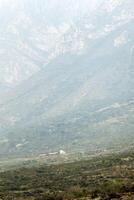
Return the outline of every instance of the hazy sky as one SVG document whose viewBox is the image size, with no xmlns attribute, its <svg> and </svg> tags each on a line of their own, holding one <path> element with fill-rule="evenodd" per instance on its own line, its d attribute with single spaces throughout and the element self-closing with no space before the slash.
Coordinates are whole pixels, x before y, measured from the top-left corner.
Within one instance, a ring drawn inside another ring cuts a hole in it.
<svg viewBox="0 0 134 200">
<path fill-rule="evenodd" d="M 74 3 L 76 7 L 79 6 L 83 6 L 80 8 L 83 8 L 87 6 L 87 3 L 89 7 L 90 5 L 90 8 L 94 9 L 97 3 L 101 3 L 103 1 L 101 0 L 51 0 L 47 1 L 49 0 L 44 0 L 44 4 L 45 2 L 45 1 L 50 3 L 51 5 L 51 3 L 55 4 L 55 3 L 60 5 L 61 3 L 61 5 L 68 4 L 68 3 L 73 5 Z M 0 6 L 4 3 L 12 4 L 15 3 L 22 2 L 25 0 L 0 0 Z M 27 0 L 27 2 L 30 1 L 32 0 Z M 39 1 L 41 0 L 37 0 Z M 34 4 L 34 1 L 33 2 Z"/>
</svg>

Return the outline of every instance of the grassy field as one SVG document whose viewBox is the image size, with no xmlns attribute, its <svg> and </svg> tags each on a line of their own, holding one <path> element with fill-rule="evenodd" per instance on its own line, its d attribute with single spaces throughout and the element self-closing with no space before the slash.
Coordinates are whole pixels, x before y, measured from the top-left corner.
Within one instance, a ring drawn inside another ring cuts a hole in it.
<svg viewBox="0 0 134 200">
<path fill-rule="evenodd" d="M 33 167 L 29 168 L 25 167 L 13 170 L 10 170 L 0 173 L 0 200 L 52 200 L 62 200 L 81 199 L 86 200 L 95 199 L 108 200 L 112 199 L 133 200 L 134 198 L 134 151 L 128 151 L 130 152 L 100 156 L 99 156 L 86 160 L 69 163 L 46 166 L 44 163 L 37 167 Z"/>
</svg>

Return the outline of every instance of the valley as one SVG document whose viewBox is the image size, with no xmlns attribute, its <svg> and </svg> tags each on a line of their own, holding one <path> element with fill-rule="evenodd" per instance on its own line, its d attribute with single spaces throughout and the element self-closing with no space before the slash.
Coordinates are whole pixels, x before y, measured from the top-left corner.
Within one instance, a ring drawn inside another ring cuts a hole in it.
<svg viewBox="0 0 134 200">
<path fill-rule="evenodd" d="M 67 163 L 53 164 L 39 163 L 30 167 L 24 165 L 19 168 L 15 169 L 10 169 L 4 172 L 0 172 L 0 195 L 1 199 L 5 200 L 9 200 L 13 199 L 20 200 L 26 199 L 27 200 L 63 200 L 61 199 L 70 200 L 76 199 L 83 200 L 89 200 L 93 199 L 100 200 L 110 200 L 115 199 L 128 200 L 132 200 L 134 197 L 134 154 L 133 150 L 127 150 L 123 152 L 104 155 L 100 154 L 100 155 L 92 157 L 86 157 L 76 161 L 72 160 L 73 161 Z"/>
</svg>

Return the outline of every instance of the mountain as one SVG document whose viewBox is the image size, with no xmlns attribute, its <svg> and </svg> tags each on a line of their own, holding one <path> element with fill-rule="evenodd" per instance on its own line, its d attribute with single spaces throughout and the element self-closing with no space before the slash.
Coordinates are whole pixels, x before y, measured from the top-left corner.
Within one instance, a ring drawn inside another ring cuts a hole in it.
<svg viewBox="0 0 134 200">
<path fill-rule="evenodd" d="M 65 2 L 56 0 L 52 1 L 34 0 L 25 1 L 19 0 L 1 0 L 0 7 L 0 21 L 1 25 L 0 30 L 0 52 L 1 56 L 0 67 L 1 65 L 0 74 L 1 84 L 15 85 L 28 78 L 49 62 L 58 55 L 68 51 L 76 52 L 83 45 L 83 41 L 77 41 L 78 36 L 79 34 L 77 28 L 76 21 L 79 14 L 83 17 L 88 9 L 86 5 L 90 8 L 90 7 L 94 7 L 95 2 L 93 0 L 90 2 L 94 5 L 89 6 L 89 1 L 85 0 L 84 4 L 79 0 L 73 2 L 69 0 Z M 83 8 L 81 11 L 81 4 Z M 66 16 L 68 18 L 66 21 Z"/>
<path fill-rule="evenodd" d="M 1 23 L 0 32 L 0 106 L 0 148 L 1 156 L 6 155 L 19 155 L 36 154 L 56 150 L 63 149 L 67 151 L 88 151 L 105 150 L 109 148 L 123 148 L 133 144 L 134 116 L 134 92 L 133 88 L 134 80 L 133 60 L 134 52 L 134 15 L 133 11 L 134 7 L 132 0 L 120 0 L 100 1 L 86 0 L 82 1 L 78 0 L 72 0 L 63 1 L 55 0 L 51 1 L 35 0 L 18 0 L 7 1 L 2 0 L 0 3 L 0 19 Z"/>
</svg>

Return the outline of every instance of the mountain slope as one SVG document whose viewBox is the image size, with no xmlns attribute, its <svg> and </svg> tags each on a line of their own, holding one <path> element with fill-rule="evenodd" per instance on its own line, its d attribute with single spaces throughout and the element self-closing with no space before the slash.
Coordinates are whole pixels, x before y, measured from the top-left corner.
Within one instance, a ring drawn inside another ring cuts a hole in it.
<svg viewBox="0 0 134 200">
<path fill-rule="evenodd" d="M 16 26 L 16 23 L 8 22 L 16 29 L 20 31 L 16 43 L 18 45 L 18 41 L 23 39 L 23 47 L 19 53 L 17 60 L 12 51 L 8 54 L 16 61 L 22 63 L 16 67 L 17 75 L 21 66 L 24 71 L 18 74 L 23 75 L 22 79 L 18 76 L 18 80 L 7 86 L 12 88 L 6 92 L 2 92 L 0 102 L 0 130 L 1 144 L 0 142 L 1 155 L 6 154 L 15 155 L 36 153 L 61 149 L 72 150 L 91 150 L 111 148 L 119 148 L 133 143 L 134 101 L 134 92 L 133 88 L 134 80 L 133 62 L 134 50 L 134 39 L 133 35 L 134 29 L 133 1 L 104 1 L 100 3 L 97 2 L 89 8 L 89 1 L 85 1 L 81 10 L 81 1 L 78 1 L 78 6 L 71 8 L 72 4 L 68 0 L 66 6 L 62 5 L 62 0 L 60 3 L 63 9 L 57 7 L 57 1 L 44 4 L 44 1 L 36 1 L 31 1 L 20 1 L 19 8 L 23 11 L 23 15 L 32 21 L 29 30 L 29 21 L 25 20 L 24 23 L 18 19 L 20 26 Z M 5 72 L 1 75 L 2 85 L 7 83 L 3 77 L 9 77 Z M 13 70 L 10 77 L 13 81 L 16 73 Z M 1 66 L 0 70 L 11 70 L 8 64 L 6 69 Z M 32 72 L 27 76 L 24 75 L 29 68 Z M 22 53 L 25 58 L 26 66 L 21 59 Z M 57 20 L 53 19 L 56 13 L 57 8 L 58 12 Z M 64 13 L 66 7 L 69 9 L 70 16 L 67 12 Z M 37 46 L 42 44 L 43 51 Z M 54 15 L 50 15 L 50 10 L 53 10 Z M 64 17 L 68 17 L 66 25 Z M 24 49 L 26 43 L 29 49 Z M 7 33 L 10 38 L 12 33 Z M 34 10 L 32 14 L 29 9 Z M 48 13 L 43 14 L 46 9 Z M 9 61 L 6 54 L 6 61 Z M 19 5 L 15 1 L 14 5 Z M 45 8 L 49 5 L 48 10 Z M 38 37 L 34 36 L 35 32 Z M 4 48 L 7 48 L 4 43 Z M 29 62 L 33 63 L 30 66 Z"/>
</svg>

